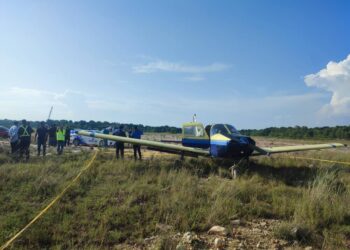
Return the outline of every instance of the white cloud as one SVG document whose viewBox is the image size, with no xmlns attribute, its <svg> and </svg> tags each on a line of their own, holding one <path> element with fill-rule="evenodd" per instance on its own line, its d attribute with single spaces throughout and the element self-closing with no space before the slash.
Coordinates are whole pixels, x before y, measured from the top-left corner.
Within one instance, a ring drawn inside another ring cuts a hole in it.
<svg viewBox="0 0 350 250">
<path fill-rule="evenodd" d="M 183 78 L 187 81 L 196 82 L 205 80 L 205 78 L 201 76 L 195 75 L 193 76 Z"/>
<path fill-rule="evenodd" d="M 350 118 L 350 53 L 345 60 L 338 62 L 329 62 L 325 68 L 314 74 L 307 75 L 304 79 L 307 86 L 312 87 L 316 87 L 327 91 L 333 93 L 330 102 L 323 107 L 321 111 L 322 114 L 330 116 L 341 116 L 345 117 Z"/>
<path fill-rule="evenodd" d="M 59 93 L 40 89 L 21 87 L 11 87 L 0 92 L 0 119 L 16 119 L 39 120 L 46 120 L 51 106 L 53 107 L 52 119 L 80 120 L 115 121 L 128 123 L 129 122 L 150 124 L 159 122 L 156 120 L 162 120 L 162 124 L 171 124 L 169 117 L 163 120 L 161 118 L 164 114 L 168 114 L 169 110 L 172 106 L 168 104 L 169 100 L 157 100 L 153 98 L 134 97 L 133 94 L 129 95 L 115 94 L 113 99 L 109 98 L 102 94 L 98 96 L 67 89 Z"/>
<path fill-rule="evenodd" d="M 133 68 L 133 72 L 136 73 L 144 73 L 165 72 L 188 73 L 196 74 L 203 73 L 218 72 L 226 70 L 230 68 L 230 65 L 229 65 L 222 63 L 213 63 L 209 65 L 199 66 L 195 65 L 191 65 L 180 63 L 171 62 L 162 60 L 155 60 L 157 61 L 150 62 L 146 64 L 135 66 Z"/>
<path fill-rule="evenodd" d="M 85 98 L 83 94 L 79 92 L 68 90 L 59 93 L 31 88 L 16 87 L 12 87 L 4 90 L 0 93 L 0 112 L 3 118 L 17 119 L 22 118 L 39 120 L 43 120 L 47 119 L 50 107 L 54 105 L 53 118 L 56 119 L 73 119 L 75 115 L 80 112 L 78 110 L 83 104 L 76 108 L 75 104 Z"/>
<path fill-rule="evenodd" d="M 33 98 L 42 98 L 55 104 L 63 104 L 63 103 L 59 101 L 63 99 L 70 93 L 77 93 L 77 92 L 69 90 L 65 90 L 65 91 L 61 93 L 57 93 L 49 91 L 36 89 L 17 87 L 11 87 L 8 91 L 8 95 L 14 95 L 18 98 L 31 98 L 33 101 Z"/>
</svg>

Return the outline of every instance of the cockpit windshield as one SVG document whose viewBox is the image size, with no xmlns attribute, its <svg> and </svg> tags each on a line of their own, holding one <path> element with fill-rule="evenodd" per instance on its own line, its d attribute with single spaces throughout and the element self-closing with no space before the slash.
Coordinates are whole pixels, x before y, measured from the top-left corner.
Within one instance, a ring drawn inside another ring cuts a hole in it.
<svg viewBox="0 0 350 250">
<path fill-rule="evenodd" d="M 239 133 L 236 128 L 231 125 L 227 124 L 216 124 L 212 126 L 210 133 L 211 136 L 217 134 L 221 134 L 228 137 L 233 134 L 239 134 Z"/>
<path fill-rule="evenodd" d="M 225 125 L 231 133 L 232 134 L 239 134 L 238 130 L 233 126 L 228 124 Z"/>
</svg>

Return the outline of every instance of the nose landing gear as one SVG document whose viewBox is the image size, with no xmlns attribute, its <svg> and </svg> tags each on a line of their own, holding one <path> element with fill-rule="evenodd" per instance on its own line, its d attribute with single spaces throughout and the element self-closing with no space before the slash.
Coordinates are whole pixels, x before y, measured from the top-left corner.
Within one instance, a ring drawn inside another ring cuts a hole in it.
<svg viewBox="0 0 350 250">
<path fill-rule="evenodd" d="M 244 170 L 245 169 L 249 167 L 249 157 L 244 157 L 237 161 L 234 161 L 233 166 L 230 167 L 231 173 L 232 178 L 235 179 L 237 178 L 239 173 L 243 172 Z"/>
</svg>

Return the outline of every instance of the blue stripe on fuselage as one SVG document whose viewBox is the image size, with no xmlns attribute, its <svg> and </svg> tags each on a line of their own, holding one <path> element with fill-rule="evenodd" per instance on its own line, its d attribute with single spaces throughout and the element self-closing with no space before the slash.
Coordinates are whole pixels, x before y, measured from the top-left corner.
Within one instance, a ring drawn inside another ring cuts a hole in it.
<svg viewBox="0 0 350 250">
<path fill-rule="evenodd" d="M 210 144 L 210 143 L 209 139 L 195 139 L 187 138 L 183 138 L 182 141 L 182 145 L 185 146 L 190 147 L 205 148 L 209 148 Z"/>
</svg>

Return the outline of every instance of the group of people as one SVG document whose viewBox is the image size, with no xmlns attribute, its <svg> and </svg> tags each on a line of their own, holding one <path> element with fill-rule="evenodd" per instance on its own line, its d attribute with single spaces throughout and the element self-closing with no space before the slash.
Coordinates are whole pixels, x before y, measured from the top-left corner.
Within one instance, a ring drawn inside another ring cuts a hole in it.
<svg viewBox="0 0 350 250">
<path fill-rule="evenodd" d="M 124 157 L 124 142 L 117 141 L 115 144 L 116 150 L 116 157 L 118 160 L 121 156 L 122 160 Z M 143 134 L 144 133 L 140 130 L 139 130 L 137 126 L 134 126 L 131 131 L 128 132 L 130 138 L 139 139 L 141 139 L 141 137 Z M 133 144 L 134 158 L 135 160 L 140 159 L 141 161 L 142 157 L 141 150 L 141 146 L 137 144 Z M 124 137 L 127 137 L 126 133 L 124 130 L 124 126 L 122 125 L 120 125 L 118 129 L 116 129 L 113 133 L 113 135 Z"/>
<path fill-rule="evenodd" d="M 37 143 L 37 155 L 40 156 L 41 152 L 44 157 L 46 154 L 46 146 L 48 141 L 48 146 L 57 147 L 57 153 L 62 154 L 64 146 L 70 146 L 70 129 L 62 126 L 57 127 L 54 123 L 49 127 L 45 122 L 41 122 L 39 127 L 35 130 L 35 140 Z M 26 120 L 22 120 L 21 126 L 16 120 L 9 130 L 10 141 L 11 147 L 11 152 L 13 155 L 19 153 L 19 158 L 22 158 L 24 154 L 27 161 L 30 155 L 30 151 L 31 137 L 34 130 Z"/>
<path fill-rule="evenodd" d="M 64 147 L 70 145 L 70 129 L 62 126 L 56 126 L 56 124 L 51 124 L 49 127 L 45 122 L 41 122 L 39 127 L 36 129 L 34 139 L 37 143 L 37 156 L 46 155 L 46 150 L 47 144 L 53 147 L 57 147 L 57 154 L 62 154 Z M 19 153 L 20 160 L 24 154 L 27 161 L 30 156 L 30 151 L 31 137 L 34 130 L 26 120 L 22 120 L 21 126 L 16 120 L 9 130 L 11 149 L 11 153 L 14 155 Z M 117 141 L 115 144 L 116 150 L 116 159 L 124 158 L 124 142 Z M 143 133 L 136 125 L 128 132 L 129 138 L 140 139 Z M 141 148 L 139 144 L 133 144 L 134 159 L 142 159 Z M 120 125 L 118 129 L 114 130 L 113 135 L 124 137 L 128 137 L 124 129 L 123 125 Z M 103 132 L 105 134 L 109 134 L 109 132 L 106 128 Z M 107 147 L 108 141 L 104 140 L 105 147 Z"/>
</svg>

